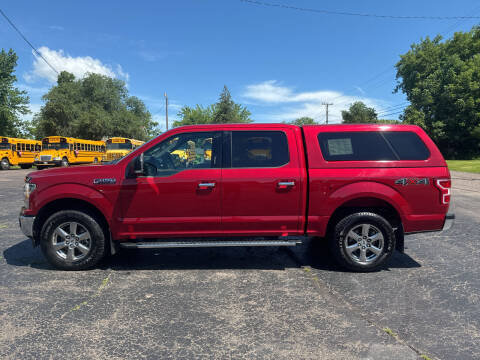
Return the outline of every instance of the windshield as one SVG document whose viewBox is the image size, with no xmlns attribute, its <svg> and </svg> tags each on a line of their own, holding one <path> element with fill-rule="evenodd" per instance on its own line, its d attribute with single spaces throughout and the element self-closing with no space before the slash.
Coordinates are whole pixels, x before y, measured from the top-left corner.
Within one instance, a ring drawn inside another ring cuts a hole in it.
<svg viewBox="0 0 480 360">
<path fill-rule="evenodd" d="M 132 144 L 130 143 L 107 143 L 107 150 L 131 150 L 132 148 Z"/>
<path fill-rule="evenodd" d="M 0 143 L 0 150 L 10 150 L 10 148 L 11 144 L 9 143 Z"/>
<path fill-rule="evenodd" d="M 45 143 L 44 142 L 43 147 L 44 150 L 49 149 L 59 150 L 60 149 L 67 149 L 69 148 L 69 144 L 67 143 Z"/>
</svg>

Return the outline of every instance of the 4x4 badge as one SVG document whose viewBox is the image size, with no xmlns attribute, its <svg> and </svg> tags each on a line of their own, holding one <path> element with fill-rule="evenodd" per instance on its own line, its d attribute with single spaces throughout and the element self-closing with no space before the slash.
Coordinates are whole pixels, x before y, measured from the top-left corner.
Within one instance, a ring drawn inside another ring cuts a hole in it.
<svg viewBox="0 0 480 360">
<path fill-rule="evenodd" d="M 427 178 L 400 178 L 402 179 L 397 179 L 395 182 L 396 185 L 401 185 L 405 186 L 410 185 L 428 185 L 429 183 L 429 179 Z"/>
</svg>

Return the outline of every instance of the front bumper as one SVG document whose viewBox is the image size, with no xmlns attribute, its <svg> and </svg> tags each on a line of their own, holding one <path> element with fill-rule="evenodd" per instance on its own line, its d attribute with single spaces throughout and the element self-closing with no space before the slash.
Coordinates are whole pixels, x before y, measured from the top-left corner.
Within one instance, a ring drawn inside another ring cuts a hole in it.
<svg viewBox="0 0 480 360">
<path fill-rule="evenodd" d="M 47 166 L 57 166 L 61 165 L 61 160 L 52 160 L 50 161 L 34 161 L 34 165 Z"/>
<path fill-rule="evenodd" d="M 35 219 L 35 216 L 26 216 L 20 213 L 19 218 L 19 224 L 21 229 L 25 236 L 30 237 L 28 238 L 33 238 L 33 227 Z"/>
<path fill-rule="evenodd" d="M 442 231 L 444 231 L 448 230 L 453 226 L 455 218 L 455 214 L 453 213 L 447 213 Z"/>
</svg>

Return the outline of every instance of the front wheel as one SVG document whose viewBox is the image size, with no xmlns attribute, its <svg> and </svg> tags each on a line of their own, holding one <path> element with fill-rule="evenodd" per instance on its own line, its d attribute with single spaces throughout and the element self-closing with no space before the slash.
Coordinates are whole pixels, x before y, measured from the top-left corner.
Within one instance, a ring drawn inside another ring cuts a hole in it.
<svg viewBox="0 0 480 360">
<path fill-rule="evenodd" d="M 384 218 L 378 214 L 367 212 L 362 212 L 349 215 L 341 220 L 336 224 L 330 240 L 330 244 L 333 255 L 342 266 L 350 270 L 362 272 L 368 272 L 377 270 L 384 265 L 392 254 L 395 248 L 395 237 L 393 229 L 389 222 Z"/>
<path fill-rule="evenodd" d="M 100 225 L 95 218 L 84 212 L 73 210 L 64 210 L 56 213 L 49 217 L 43 226 L 41 233 L 41 248 L 44 255 L 51 264 L 60 269 L 67 270 L 82 270 L 92 268 L 104 257 L 105 251 L 105 235 Z"/>
<path fill-rule="evenodd" d="M 7 158 L 3 158 L 0 163 L 0 168 L 3 170 L 9 170 L 10 168 L 10 164 L 8 159 Z"/>
<path fill-rule="evenodd" d="M 68 167 L 69 165 L 68 159 L 65 157 L 63 157 L 61 161 L 61 166 L 64 167 Z"/>
</svg>

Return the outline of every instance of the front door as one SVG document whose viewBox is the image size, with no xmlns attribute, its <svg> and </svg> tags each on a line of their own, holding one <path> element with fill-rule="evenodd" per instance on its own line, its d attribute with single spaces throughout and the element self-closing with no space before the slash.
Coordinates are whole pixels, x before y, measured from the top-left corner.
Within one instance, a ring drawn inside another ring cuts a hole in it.
<svg viewBox="0 0 480 360">
<path fill-rule="evenodd" d="M 259 130 L 251 131 L 232 131 L 231 136 L 227 135 L 225 158 L 225 167 L 222 172 L 223 192 L 223 213 L 222 220 L 223 228 L 226 234 L 242 236 L 255 235 L 271 236 L 290 235 L 296 235 L 301 232 L 302 198 L 302 180 L 294 134 L 289 128 L 284 131 Z"/>
<path fill-rule="evenodd" d="M 122 185 L 121 193 L 122 211 L 119 236 L 123 238 L 200 236 L 213 236 L 221 234 L 221 158 L 221 132 L 189 132 L 173 135 L 144 152 L 144 176 L 125 179 Z"/>
</svg>

